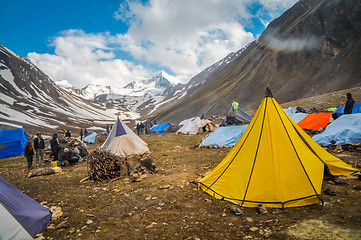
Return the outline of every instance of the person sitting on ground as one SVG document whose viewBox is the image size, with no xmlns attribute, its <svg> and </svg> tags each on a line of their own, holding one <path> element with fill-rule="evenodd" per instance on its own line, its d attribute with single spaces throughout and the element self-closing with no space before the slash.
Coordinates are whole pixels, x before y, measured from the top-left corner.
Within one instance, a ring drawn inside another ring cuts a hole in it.
<svg viewBox="0 0 361 240">
<path fill-rule="evenodd" d="M 65 148 L 64 150 L 59 153 L 59 161 L 61 166 L 65 166 L 67 162 L 71 165 L 75 164 L 79 160 L 80 156 L 73 150 L 68 148 Z"/>
<path fill-rule="evenodd" d="M 86 148 L 80 143 L 79 142 L 77 147 L 79 151 L 79 155 L 83 158 L 87 156 L 88 153 Z"/>
<path fill-rule="evenodd" d="M 351 93 L 347 93 L 347 95 L 346 93 L 347 99 L 344 110 L 344 114 L 352 114 L 353 107 L 355 102 L 353 98 L 352 97 Z"/>
</svg>

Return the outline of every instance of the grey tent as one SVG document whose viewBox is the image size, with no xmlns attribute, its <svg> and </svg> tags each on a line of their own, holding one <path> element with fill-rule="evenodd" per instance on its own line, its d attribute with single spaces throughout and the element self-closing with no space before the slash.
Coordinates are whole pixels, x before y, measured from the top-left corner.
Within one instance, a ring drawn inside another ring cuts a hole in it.
<svg viewBox="0 0 361 240">
<path fill-rule="evenodd" d="M 231 107 L 227 115 L 227 124 L 247 124 L 251 122 L 252 118 L 246 113 L 241 109 L 238 107 L 236 110 L 232 107 Z"/>
</svg>

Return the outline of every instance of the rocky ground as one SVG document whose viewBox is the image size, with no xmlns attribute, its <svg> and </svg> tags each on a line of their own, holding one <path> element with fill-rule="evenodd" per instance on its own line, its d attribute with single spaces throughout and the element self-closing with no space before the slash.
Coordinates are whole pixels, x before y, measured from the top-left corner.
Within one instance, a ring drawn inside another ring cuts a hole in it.
<svg viewBox="0 0 361 240">
<path fill-rule="evenodd" d="M 143 136 L 152 152 L 151 157 L 157 168 L 157 174 L 143 174 L 135 183 L 125 177 L 113 181 L 97 182 L 82 179 L 88 176 L 87 162 L 61 168 L 64 172 L 51 175 L 28 178 L 25 158 L 22 156 L 0 159 L 0 176 L 34 199 L 63 213 L 58 219 L 54 220 L 42 234 L 47 239 L 265 239 L 361 239 L 361 207 L 360 203 L 361 191 L 361 181 L 355 176 L 347 178 L 346 183 L 341 185 L 325 178 L 322 189 L 330 187 L 335 190 L 336 196 L 322 194 L 324 205 L 314 205 L 296 208 L 278 209 L 267 209 L 268 213 L 262 215 L 254 208 L 242 208 L 226 201 L 217 200 L 201 191 L 191 182 L 198 180 L 207 172 L 211 170 L 223 159 L 230 149 L 220 149 L 198 148 L 199 143 L 207 134 L 193 136 L 169 134 L 161 135 Z M 331 152 L 348 163 L 360 167 L 361 152 L 357 151 L 350 152 L 337 149 Z M 99 144 L 89 146 L 90 152 L 97 148 Z"/>
</svg>

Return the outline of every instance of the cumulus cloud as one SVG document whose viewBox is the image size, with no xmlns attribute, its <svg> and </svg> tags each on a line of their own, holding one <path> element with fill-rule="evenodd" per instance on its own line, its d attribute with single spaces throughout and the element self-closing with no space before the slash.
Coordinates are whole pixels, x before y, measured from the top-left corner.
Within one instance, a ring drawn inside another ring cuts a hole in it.
<svg viewBox="0 0 361 240">
<path fill-rule="evenodd" d="M 87 34 L 80 30 L 70 30 L 64 32 L 59 36 L 54 39 L 51 45 L 55 47 L 55 55 L 47 54 L 29 53 L 28 58 L 38 66 L 54 80 L 59 80 L 66 79 L 75 87 L 83 87 L 90 83 L 102 85 L 113 85 L 122 86 L 132 81 L 138 81 L 143 80 L 145 76 L 149 76 L 150 72 L 141 65 L 137 65 L 131 62 L 125 60 L 115 59 L 115 54 L 110 46 L 111 35 L 107 34 Z"/>
<path fill-rule="evenodd" d="M 45 54 L 29 53 L 28 57 L 54 80 L 67 79 L 73 86 L 82 87 L 89 83 L 108 85 L 124 85 L 132 81 L 138 81 L 150 76 L 154 70 L 146 68 L 139 64 L 156 65 L 160 68 L 170 69 L 177 79 L 186 83 L 191 77 L 232 52 L 237 51 L 256 38 L 252 33 L 245 30 L 245 26 L 249 23 L 251 18 L 257 18 L 265 25 L 269 24 L 270 16 L 278 15 L 297 1 L 295 0 L 260 0 L 256 1 L 246 0 L 224 0 L 220 1 L 212 0 L 150 0 L 145 3 L 138 0 L 125 0 L 113 17 L 129 26 L 127 31 L 113 35 L 109 33 L 86 33 L 81 30 L 66 30 L 53 39 L 51 44 L 55 49 L 55 55 Z M 118 49 L 129 54 L 132 59 L 116 59 Z M 250 10 L 250 5 L 257 4 L 261 6 L 256 14 Z M 136 60 L 138 64 L 129 61 Z"/>
</svg>

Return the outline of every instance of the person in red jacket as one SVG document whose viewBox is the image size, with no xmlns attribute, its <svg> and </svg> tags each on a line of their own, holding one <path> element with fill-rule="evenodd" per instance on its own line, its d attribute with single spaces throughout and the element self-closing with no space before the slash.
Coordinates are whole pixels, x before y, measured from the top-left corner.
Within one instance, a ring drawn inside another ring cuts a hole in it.
<svg viewBox="0 0 361 240">
<path fill-rule="evenodd" d="M 32 165 L 34 153 L 34 151 L 31 140 L 28 140 L 28 142 L 26 146 L 25 147 L 24 151 L 24 155 L 27 159 L 28 165 L 28 169 L 30 170 L 32 169 Z"/>
</svg>

